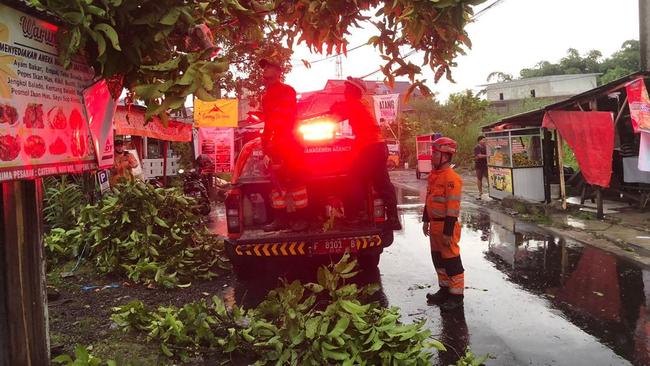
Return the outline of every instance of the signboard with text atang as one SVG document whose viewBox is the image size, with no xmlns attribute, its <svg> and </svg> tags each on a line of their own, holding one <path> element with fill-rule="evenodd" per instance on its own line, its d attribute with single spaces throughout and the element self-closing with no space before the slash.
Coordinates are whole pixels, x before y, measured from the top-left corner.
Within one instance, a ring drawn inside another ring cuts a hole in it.
<svg viewBox="0 0 650 366">
<path fill-rule="evenodd" d="M 89 139 L 89 130 L 81 97 L 83 89 L 90 85 L 94 74 L 88 66 L 81 62 L 73 62 L 69 69 L 64 69 L 57 58 L 56 37 L 57 27 L 0 3 L 0 181 L 26 179 L 48 175 L 78 172 L 96 167 L 94 152 Z"/>
</svg>

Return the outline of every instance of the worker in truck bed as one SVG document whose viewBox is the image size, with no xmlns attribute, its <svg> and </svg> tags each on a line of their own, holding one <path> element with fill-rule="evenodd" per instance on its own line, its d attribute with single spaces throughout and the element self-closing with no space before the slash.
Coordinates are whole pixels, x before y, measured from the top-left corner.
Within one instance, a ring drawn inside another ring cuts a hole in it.
<svg viewBox="0 0 650 366">
<path fill-rule="evenodd" d="M 396 194 L 387 170 L 388 149 L 385 141 L 381 134 L 381 130 L 369 106 L 364 103 L 363 96 L 367 91 L 364 81 L 357 78 L 348 77 L 345 83 L 344 96 L 346 101 L 335 103 L 331 108 L 330 112 L 343 120 L 347 119 L 355 136 L 355 144 L 354 149 L 357 153 L 357 157 L 351 166 L 350 173 L 351 183 L 349 187 L 346 214 L 351 222 L 358 221 L 358 215 L 362 208 L 359 197 L 363 197 L 364 184 L 371 182 L 374 189 L 384 201 L 387 211 L 387 228 L 394 230 L 402 230 L 398 215 Z"/>
<path fill-rule="evenodd" d="M 307 188 L 302 179 L 304 166 L 302 157 L 304 153 L 295 132 L 297 119 L 296 102 L 296 93 L 294 89 L 281 81 L 282 69 L 280 65 L 264 58 L 259 64 L 263 69 L 263 77 L 266 90 L 262 97 L 262 109 L 265 124 L 261 138 L 263 149 L 273 185 L 271 196 L 272 206 L 274 210 L 274 221 L 265 227 L 265 231 L 272 231 L 286 229 L 291 221 L 291 229 L 295 231 L 301 231 L 306 229 L 308 225 L 303 212 L 308 206 Z"/>
</svg>

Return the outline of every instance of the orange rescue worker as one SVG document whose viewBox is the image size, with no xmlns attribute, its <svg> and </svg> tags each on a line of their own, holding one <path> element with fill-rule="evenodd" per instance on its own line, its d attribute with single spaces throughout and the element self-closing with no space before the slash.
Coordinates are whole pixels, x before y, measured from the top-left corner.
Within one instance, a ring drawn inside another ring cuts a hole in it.
<svg viewBox="0 0 650 366">
<path fill-rule="evenodd" d="M 345 83 L 344 95 L 345 101 L 334 104 L 330 112 L 342 119 L 347 119 L 355 136 L 355 148 L 357 156 L 350 169 L 350 175 L 352 182 L 349 187 L 349 194 L 347 215 L 351 222 L 358 221 L 357 216 L 361 208 L 359 197 L 363 197 L 363 184 L 370 181 L 374 189 L 384 201 L 387 211 L 387 219 L 386 227 L 392 230 L 402 230 L 398 215 L 395 189 L 390 180 L 387 168 L 388 149 L 378 124 L 370 108 L 363 100 L 363 96 L 367 89 L 363 80 L 356 78 L 348 77 Z"/>
<path fill-rule="evenodd" d="M 301 178 L 303 167 L 302 160 L 303 152 L 295 132 L 297 120 L 296 99 L 296 93 L 294 89 L 281 81 L 282 69 L 277 63 L 264 59 L 259 62 L 263 70 L 263 78 L 266 89 L 262 99 L 262 109 L 264 116 L 264 130 L 261 137 L 263 151 L 267 155 L 272 180 L 274 184 L 271 194 L 272 206 L 274 210 L 274 221 L 264 228 L 268 231 L 282 230 L 289 226 L 289 215 L 293 215 L 291 228 L 296 231 L 301 231 L 307 228 L 307 224 L 301 211 L 307 208 L 308 204 L 307 189 Z"/>
<path fill-rule="evenodd" d="M 440 290 L 434 294 L 427 294 L 427 303 L 434 305 L 439 305 L 442 310 L 448 311 L 462 307 L 463 303 L 464 279 L 464 269 L 461 261 L 459 244 L 461 228 L 458 219 L 460 212 L 462 181 L 460 177 L 451 166 L 452 155 L 457 152 L 457 142 L 444 136 L 435 140 L 432 144 L 432 165 L 433 169 L 429 175 L 425 208 L 423 215 L 423 233 L 430 238 L 431 253 L 433 262 L 437 274 Z"/>
</svg>

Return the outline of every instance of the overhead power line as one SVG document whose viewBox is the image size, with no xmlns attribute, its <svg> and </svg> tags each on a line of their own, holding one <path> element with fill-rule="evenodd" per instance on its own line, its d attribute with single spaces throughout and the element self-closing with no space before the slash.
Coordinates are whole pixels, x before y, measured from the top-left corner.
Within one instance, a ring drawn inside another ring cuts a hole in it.
<svg viewBox="0 0 650 366">
<path fill-rule="evenodd" d="M 506 0 L 495 0 L 494 2 L 482 9 L 473 16 L 470 20 L 474 20 L 478 17 L 484 14 L 489 10 Z M 361 77 L 361 79 L 364 79 L 382 71 L 382 67 L 366 75 Z M 406 58 L 410 56 L 416 52 L 416 50 L 413 50 L 403 57 Z"/>
</svg>

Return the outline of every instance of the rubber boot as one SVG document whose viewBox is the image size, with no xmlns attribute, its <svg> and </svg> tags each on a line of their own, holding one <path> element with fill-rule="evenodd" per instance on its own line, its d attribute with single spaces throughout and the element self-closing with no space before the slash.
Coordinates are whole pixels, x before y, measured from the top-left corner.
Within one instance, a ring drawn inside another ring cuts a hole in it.
<svg viewBox="0 0 650 366">
<path fill-rule="evenodd" d="M 462 308 L 464 304 L 464 296 L 462 295 L 452 295 L 450 294 L 445 302 L 440 305 L 440 307 L 441 311 L 448 312 L 456 310 Z"/>
<path fill-rule="evenodd" d="M 385 226 L 387 229 L 394 230 L 402 230 L 402 226 L 400 221 L 399 218 L 398 211 L 396 206 L 392 207 L 387 207 L 387 220 Z"/>
<path fill-rule="evenodd" d="M 288 222 L 287 213 L 285 209 L 274 209 L 274 221 L 263 228 L 265 232 L 277 231 L 286 229 L 289 227 Z"/>
<path fill-rule="evenodd" d="M 440 287 L 440 288 L 435 294 L 429 293 L 426 296 L 428 305 L 439 305 L 445 303 L 449 296 L 450 296 L 448 287 Z"/>
</svg>

